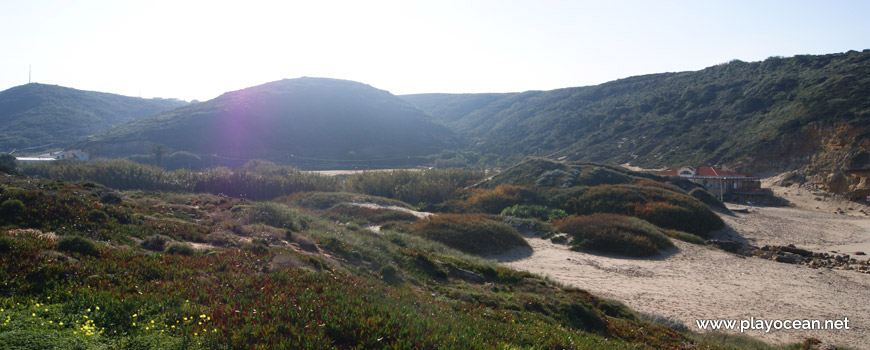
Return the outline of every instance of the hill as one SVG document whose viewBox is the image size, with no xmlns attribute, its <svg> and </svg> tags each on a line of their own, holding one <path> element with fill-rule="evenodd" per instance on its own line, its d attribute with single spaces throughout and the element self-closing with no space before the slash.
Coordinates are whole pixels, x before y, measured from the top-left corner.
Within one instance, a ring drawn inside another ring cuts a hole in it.
<svg viewBox="0 0 870 350">
<path fill-rule="evenodd" d="M 455 142 L 453 134 L 449 129 L 435 123 L 422 111 L 385 91 L 357 82 L 318 78 L 300 78 L 277 81 L 224 94 L 212 100 L 135 121 L 91 138 L 80 147 L 98 156 L 125 156 L 148 153 L 153 145 L 164 144 L 168 152 L 185 151 L 204 157 L 215 155 L 217 163 L 241 163 L 249 159 L 257 158 L 286 164 L 335 167 L 346 166 L 387 166 L 415 162 L 414 156 L 424 156 L 449 147 Z"/>
<path fill-rule="evenodd" d="M 541 156 L 574 160 L 632 164 L 647 167 L 675 167 L 688 164 L 725 165 L 748 174 L 762 176 L 795 170 L 812 182 L 826 184 L 829 190 L 856 197 L 870 191 L 857 174 L 844 172 L 848 168 L 870 168 L 870 99 L 870 50 L 818 56 L 772 57 L 762 62 L 733 61 L 693 72 L 655 74 L 628 78 L 594 86 L 498 95 L 412 95 L 405 98 L 443 121 L 466 140 L 473 150 L 483 154 L 495 154 L 510 162 L 526 156 Z"/>
<path fill-rule="evenodd" d="M 184 105 L 185 102 L 172 99 L 145 99 L 98 92 L 79 90 L 60 86 L 32 83 L 11 88 L 0 92 L 0 151 L 7 152 L 17 149 L 30 153 L 53 149 L 62 149 L 69 146 L 77 140 L 138 118 L 155 114 Z"/>
</svg>

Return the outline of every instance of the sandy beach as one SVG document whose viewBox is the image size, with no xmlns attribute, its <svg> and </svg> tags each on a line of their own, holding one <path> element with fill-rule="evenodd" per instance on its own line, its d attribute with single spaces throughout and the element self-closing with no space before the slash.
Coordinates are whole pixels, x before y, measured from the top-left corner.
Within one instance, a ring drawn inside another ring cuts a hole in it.
<svg viewBox="0 0 870 350">
<path fill-rule="evenodd" d="M 815 337 L 829 344 L 847 345 L 860 349 L 870 348 L 870 304 L 870 275 L 854 271 L 819 269 L 736 255 L 712 248 L 675 241 L 677 247 L 653 259 L 635 259 L 570 251 L 567 246 L 532 237 L 526 237 L 533 249 L 519 249 L 494 258 L 507 266 L 540 274 L 562 283 L 584 289 L 600 296 L 621 301 L 636 311 L 661 315 L 681 322 L 694 331 L 699 331 L 695 321 L 699 319 L 798 319 L 841 320 L 847 316 L 850 330 L 775 330 L 770 332 L 750 331 L 746 333 L 775 344 L 801 341 L 806 337 Z M 753 207 L 749 212 L 722 216 L 729 227 L 717 233 L 720 238 L 736 238 L 757 246 L 792 244 L 814 250 L 833 250 L 849 253 L 860 250 L 870 252 L 870 218 L 838 214 L 825 210 L 807 210 L 807 203 L 793 207 L 781 208 Z M 813 205 L 819 202 L 810 197 Z M 868 256 L 855 256 L 865 260 Z"/>
</svg>

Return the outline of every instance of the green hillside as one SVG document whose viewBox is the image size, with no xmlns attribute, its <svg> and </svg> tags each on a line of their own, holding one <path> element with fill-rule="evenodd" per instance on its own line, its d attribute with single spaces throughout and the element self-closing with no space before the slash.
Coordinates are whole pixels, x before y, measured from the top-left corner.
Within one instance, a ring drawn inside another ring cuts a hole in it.
<svg viewBox="0 0 870 350">
<path fill-rule="evenodd" d="M 33 83 L 16 87 L 0 92 L 0 151 L 9 152 L 15 149 L 28 153 L 33 153 L 51 149 L 62 149 L 87 136 L 104 131 L 137 118 L 152 115 L 184 105 L 182 101 L 170 99 L 144 99 L 98 92 L 86 91 L 51 85 Z"/>
<path fill-rule="evenodd" d="M 500 95 L 412 95 L 405 98 L 443 121 L 464 138 L 473 151 L 498 154 L 509 162 L 528 155 L 614 163 L 630 162 L 635 165 L 653 167 L 693 164 L 727 165 L 750 174 L 763 175 L 803 168 L 808 176 L 819 176 L 820 181 L 849 166 L 870 166 L 861 162 L 861 152 L 870 149 L 870 64 L 870 50 L 818 56 L 772 57 L 762 62 L 733 61 L 693 72 L 669 73 L 633 77 L 594 86 Z"/>
<path fill-rule="evenodd" d="M 285 164 L 339 167 L 392 165 L 414 163 L 414 156 L 424 156 L 452 146 L 455 140 L 450 130 L 431 121 L 425 113 L 387 92 L 359 83 L 341 80 L 314 78 L 302 78 L 273 82 L 224 94 L 215 99 L 135 121 L 91 138 L 82 148 L 100 156 L 125 156 L 148 153 L 153 145 L 164 144 L 168 152 L 187 151 L 203 157 L 217 156 L 216 162 L 242 162 L 255 157 Z"/>
</svg>

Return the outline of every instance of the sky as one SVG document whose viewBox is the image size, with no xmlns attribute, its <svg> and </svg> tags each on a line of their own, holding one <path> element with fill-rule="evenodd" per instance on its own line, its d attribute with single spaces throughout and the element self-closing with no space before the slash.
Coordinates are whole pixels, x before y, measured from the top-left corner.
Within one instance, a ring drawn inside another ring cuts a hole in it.
<svg viewBox="0 0 870 350">
<path fill-rule="evenodd" d="M 655 73 L 697 70 L 733 60 L 758 61 L 774 56 L 834 53 L 870 49 L 870 0 L 806 1 L 802 0 L 576 1 L 451 1 L 335 1 L 319 0 L 297 1 L 152 1 L 0 0 L 0 90 L 33 82 L 134 96 L 206 101 L 226 92 L 286 78 L 325 77 L 359 81 L 395 94 L 511 92 L 593 85 L 631 76 Z"/>
</svg>

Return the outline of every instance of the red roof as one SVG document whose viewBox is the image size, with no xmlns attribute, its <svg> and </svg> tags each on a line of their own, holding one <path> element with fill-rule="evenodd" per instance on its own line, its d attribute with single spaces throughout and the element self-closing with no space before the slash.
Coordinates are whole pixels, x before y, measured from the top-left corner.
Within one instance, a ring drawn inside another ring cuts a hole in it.
<svg viewBox="0 0 870 350">
<path fill-rule="evenodd" d="M 693 167 L 695 171 L 695 176 L 716 177 L 744 177 L 744 175 L 734 172 L 714 167 Z M 670 176 L 678 176 L 678 171 L 681 169 L 675 169 L 659 173 L 659 175 Z"/>
</svg>

